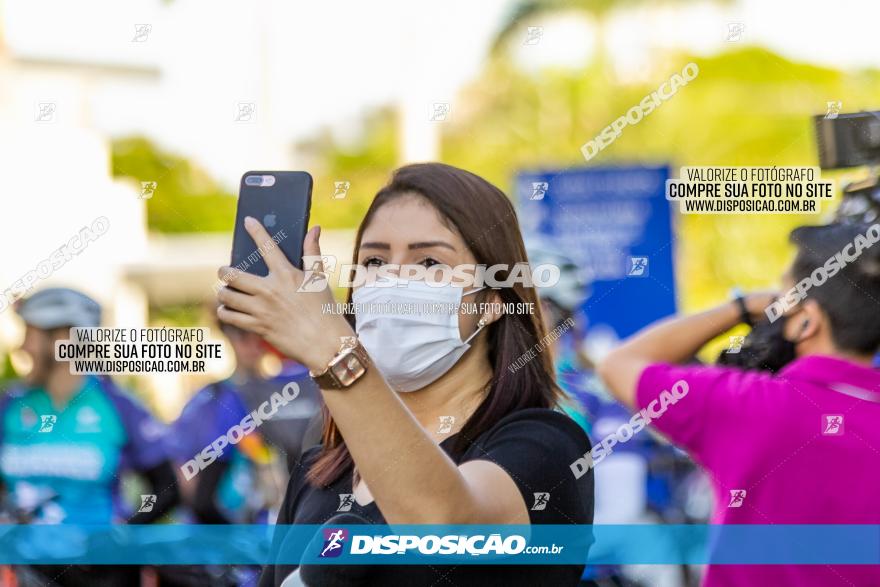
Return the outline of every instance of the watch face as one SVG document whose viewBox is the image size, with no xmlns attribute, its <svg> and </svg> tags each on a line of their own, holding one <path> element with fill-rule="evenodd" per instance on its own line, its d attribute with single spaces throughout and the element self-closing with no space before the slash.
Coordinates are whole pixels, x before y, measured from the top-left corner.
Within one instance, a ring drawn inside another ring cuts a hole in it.
<svg viewBox="0 0 880 587">
<path fill-rule="evenodd" d="M 337 380 L 343 387 L 347 387 L 353 383 L 365 373 L 366 369 L 358 357 L 354 352 L 349 351 L 342 356 L 338 362 L 331 367 L 331 371 Z"/>
</svg>

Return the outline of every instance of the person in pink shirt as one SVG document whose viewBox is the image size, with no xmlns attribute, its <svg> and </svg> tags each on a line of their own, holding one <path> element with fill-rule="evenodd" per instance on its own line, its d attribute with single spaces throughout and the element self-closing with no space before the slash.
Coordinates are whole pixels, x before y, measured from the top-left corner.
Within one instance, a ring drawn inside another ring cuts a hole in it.
<svg viewBox="0 0 880 587">
<path fill-rule="evenodd" d="M 687 451 L 710 475 L 716 498 L 712 524 L 880 524 L 880 372 L 871 366 L 880 346 L 880 243 L 880 225 L 833 224 L 795 229 L 790 238 L 799 250 L 785 278 L 784 295 L 754 293 L 695 315 L 668 319 L 648 327 L 615 349 L 599 367 L 599 373 L 617 399 L 636 410 L 648 410 L 652 425 L 676 445 Z M 880 586 L 880 565 L 709 565 L 704 581 L 705 586 Z M 751 323 L 770 319 L 783 320 L 773 360 L 785 364 L 774 373 L 770 370 L 745 370 L 729 366 L 682 366 L 708 342 L 744 321 Z"/>
</svg>

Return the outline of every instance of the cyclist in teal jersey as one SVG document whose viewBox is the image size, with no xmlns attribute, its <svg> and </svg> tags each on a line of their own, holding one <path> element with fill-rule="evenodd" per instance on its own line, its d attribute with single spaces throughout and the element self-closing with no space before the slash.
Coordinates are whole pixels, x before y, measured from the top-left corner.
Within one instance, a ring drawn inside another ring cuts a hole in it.
<svg viewBox="0 0 880 587">
<path fill-rule="evenodd" d="M 176 478 L 165 448 L 164 427 L 154 419 L 144 407 L 120 389 L 108 377 L 71 374 L 68 363 L 55 360 L 54 341 L 69 338 L 69 327 L 96 327 L 100 324 L 101 307 L 88 296 L 70 289 L 54 288 L 41 291 L 17 304 L 16 309 L 26 326 L 25 338 L 21 348 L 31 357 L 32 367 L 21 383 L 0 399 L 0 481 L 6 497 L 13 505 L 26 506 L 35 500 L 44 502 L 35 521 L 50 523 L 81 524 L 107 524 L 112 522 L 151 523 L 170 510 L 179 500 Z M 138 505 L 126 507 L 120 496 L 120 478 L 124 472 L 133 472 L 143 477 L 148 486 Z"/>
</svg>

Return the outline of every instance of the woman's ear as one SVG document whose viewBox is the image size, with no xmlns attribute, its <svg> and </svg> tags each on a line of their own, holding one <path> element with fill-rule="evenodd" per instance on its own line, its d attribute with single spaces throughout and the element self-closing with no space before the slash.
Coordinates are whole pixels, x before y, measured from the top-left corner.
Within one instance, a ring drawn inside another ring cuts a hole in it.
<svg viewBox="0 0 880 587">
<path fill-rule="evenodd" d="M 484 322 L 484 325 L 487 326 L 500 318 L 503 314 L 503 303 L 498 290 L 494 289 L 490 289 L 484 297 L 483 306 L 484 310 L 481 314 L 481 318 Z"/>
</svg>

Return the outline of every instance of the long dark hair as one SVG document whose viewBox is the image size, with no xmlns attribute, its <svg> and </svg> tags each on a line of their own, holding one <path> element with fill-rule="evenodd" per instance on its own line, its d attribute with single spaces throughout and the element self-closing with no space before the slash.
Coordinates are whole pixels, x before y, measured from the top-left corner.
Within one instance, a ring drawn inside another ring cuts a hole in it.
<svg viewBox="0 0 880 587">
<path fill-rule="evenodd" d="M 509 269 L 528 260 L 514 207 L 501 190 L 482 178 L 465 170 L 439 163 L 425 163 L 404 166 L 395 171 L 390 182 L 376 194 L 357 232 L 353 262 L 357 263 L 359 248 L 364 230 L 382 206 L 399 197 L 416 194 L 432 204 L 449 227 L 461 236 L 480 265 L 506 264 Z M 539 343 L 545 335 L 537 294 L 534 288 L 517 284 L 497 290 L 502 303 L 533 303 L 534 313 L 505 314 L 486 328 L 489 358 L 493 371 L 487 395 L 459 432 L 452 450 L 461 455 L 474 440 L 508 414 L 522 409 L 555 407 L 563 395 L 555 381 L 552 360 L 548 352 L 539 352 L 536 357 L 515 370 L 507 369 L 531 349 L 540 350 Z M 351 455 L 329 412 L 325 406 L 322 450 L 307 476 L 314 485 L 329 486 L 354 465 Z M 498 272 L 497 278 L 507 279 L 509 271 Z"/>
</svg>

